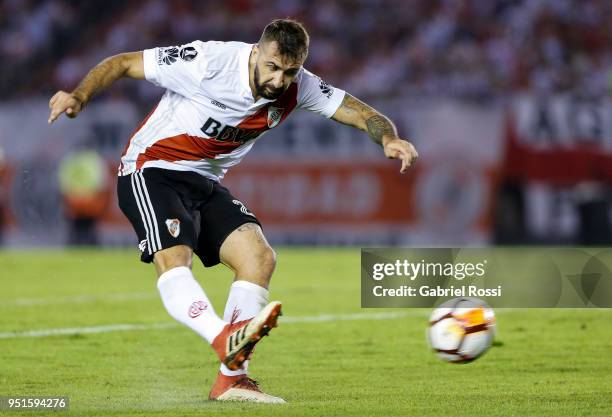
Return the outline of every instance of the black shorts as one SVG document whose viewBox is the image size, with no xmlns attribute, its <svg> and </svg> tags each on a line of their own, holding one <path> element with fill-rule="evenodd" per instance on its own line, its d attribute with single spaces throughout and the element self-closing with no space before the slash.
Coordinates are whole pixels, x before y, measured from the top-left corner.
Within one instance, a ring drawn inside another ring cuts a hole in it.
<svg viewBox="0 0 612 417">
<path fill-rule="evenodd" d="M 151 263 L 157 251 L 179 245 L 190 246 L 206 267 L 215 266 L 220 262 L 219 253 L 222 244 L 229 234 L 244 223 L 260 224 L 256 217 L 248 210 L 244 204 L 232 196 L 228 190 L 217 182 L 190 171 L 178 171 L 155 168 L 146 168 L 125 176 L 119 176 L 117 187 L 119 206 L 131 223 L 138 237 L 142 262 Z"/>
</svg>

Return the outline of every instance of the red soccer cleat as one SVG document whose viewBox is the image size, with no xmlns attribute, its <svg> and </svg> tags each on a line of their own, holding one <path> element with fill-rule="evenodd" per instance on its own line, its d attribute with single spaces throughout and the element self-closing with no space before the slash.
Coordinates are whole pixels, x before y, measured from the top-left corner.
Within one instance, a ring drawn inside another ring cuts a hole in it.
<svg viewBox="0 0 612 417">
<path fill-rule="evenodd" d="M 281 404 L 286 402 L 282 398 L 276 397 L 262 392 L 256 381 L 245 375 L 231 376 L 227 376 L 219 373 L 209 395 L 209 400 L 222 401 L 243 401 L 263 403 L 268 403 Z"/>
<path fill-rule="evenodd" d="M 226 325 L 218 336 L 213 341 L 212 346 L 219 358 L 230 370 L 238 370 L 249 357 L 254 347 L 261 339 L 269 333 L 272 328 L 277 327 L 277 321 L 278 317 L 281 313 L 281 303 L 277 301 L 273 301 L 267 305 L 252 319 Z"/>
</svg>

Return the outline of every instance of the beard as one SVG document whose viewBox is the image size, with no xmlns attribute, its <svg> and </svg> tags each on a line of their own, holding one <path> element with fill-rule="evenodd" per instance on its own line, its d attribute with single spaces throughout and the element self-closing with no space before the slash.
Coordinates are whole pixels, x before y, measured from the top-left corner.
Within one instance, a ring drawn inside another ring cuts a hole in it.
<svg viewBox="0 0 612 417">
<path fill-rule="evenodd" d="M 254 73 L 254 84 L 258 95 L 266 99 L 273 100 L 278 98 L 284 93 L 285 89 L 281 87 L 282 88 L 275 88 L 267 83 L 263 84 L 264 85 L 260 84 L 259 73 L 258 68 L 259 67 L 255 66 Z"/>
</svg>

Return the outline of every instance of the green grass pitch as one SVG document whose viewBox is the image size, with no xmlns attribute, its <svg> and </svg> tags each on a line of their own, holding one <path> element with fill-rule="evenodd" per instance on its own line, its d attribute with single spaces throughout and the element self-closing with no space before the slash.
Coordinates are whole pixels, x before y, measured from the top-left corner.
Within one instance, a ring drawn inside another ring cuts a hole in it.
<svg viewBox="0 0 612 417">
<path fill-rule="evenodd" d="M 272 298 L 284 301 L 284 315 L 278 328 L 258 346 L 250 371 L 267 392 L 288 399 L 287 405 L 224 404 L 206 401 L 207 394 L 218 368 L 213 352 L 205 342 L 185 327 L 174 325 L 157 296 L 153 266 L 141 264 L 135 250 L 37 251 L 0 251 L 0 395 L 69 395 L 71 411 L 54 415 L 87 416 L 372 416 L 612 416 L 612 310 L 520 310 L 498 311 L 497 344 L 482 358 L 465 366 L 440 362 L 427 347 L 425 336 L 428 310 L 361 310 L 359 249 L 279 249 L 278 267 L 272 283 Z M 224 266 L 205 270 L 198 264 L 194 271 L 213 301 L 217 312 L 222 312 L 232 275 Z M 14 337 L 12 332 L 74 328 L 98 329 L 108 325 L 107 332 L 93 333 L 70 331 L 66 334 L 41 337 Z M 52 413 L 0 411 L 0 415 L 47 415 Z M 141 329 L 121 330 L 113 325 L 142 325 Z M 381 317 L 380 312 L 399 313 Z"/>
</svg>

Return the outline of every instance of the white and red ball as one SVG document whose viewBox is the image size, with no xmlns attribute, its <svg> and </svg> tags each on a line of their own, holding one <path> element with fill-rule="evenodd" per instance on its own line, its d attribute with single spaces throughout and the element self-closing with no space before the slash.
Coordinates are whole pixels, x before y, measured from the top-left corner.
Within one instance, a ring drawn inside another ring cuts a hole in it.
<svg viewBox="0 0 612 417">
<path fill-rule="evenodd" d="M 474 360 L 483 355 L 491 347 L 495 334 L 495 316 L 493 310 L 483 301 L 475 298 L 467 297 L 465 298 L 457 298 L 447 301 L 433 311 L 430 317 L 428 331 L 428 338 L 430 345 L 440 359 L 454 363 L 466 363 Z"/>
</svg>

